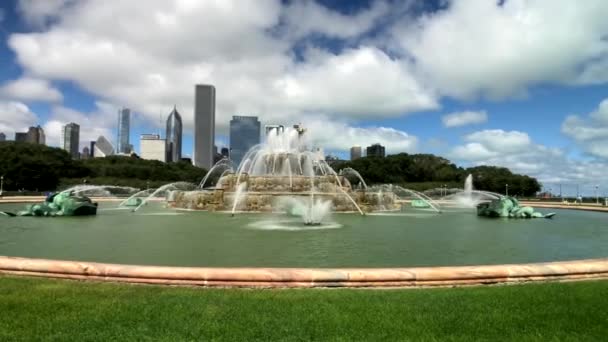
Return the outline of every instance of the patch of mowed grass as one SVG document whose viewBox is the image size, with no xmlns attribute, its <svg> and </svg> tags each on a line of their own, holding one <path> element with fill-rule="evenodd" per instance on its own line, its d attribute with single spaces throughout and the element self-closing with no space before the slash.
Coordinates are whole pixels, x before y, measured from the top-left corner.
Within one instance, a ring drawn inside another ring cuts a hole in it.
<svg viewBox="0 0 608 342">
<path fill-rule="evenodd" d="M 323 340 L 365 341 L 374 340 L 539 340 L 605 340 L 608 333 L 608 281 L 596 281 L 457 288 L 374 290 L 336 289 L 218 289 L 117 284 L 3 276 L 0 280 L 0 341 L 67 340 L 163 340 L 167 341 L 206 340 L 250 341 L 255 340 Z"/>
</svg>

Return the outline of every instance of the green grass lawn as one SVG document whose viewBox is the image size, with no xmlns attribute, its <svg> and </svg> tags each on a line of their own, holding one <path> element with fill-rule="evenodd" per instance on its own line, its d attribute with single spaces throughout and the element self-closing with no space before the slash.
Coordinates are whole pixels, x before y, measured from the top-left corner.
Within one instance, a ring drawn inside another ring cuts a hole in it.
<svg viewBox="0 0 608 342">
<path fill-rule="evenodd" d="M 95 340 L 163 340 L 167 341 L 210 340 L 248 341 L 255 340 L 335 340 L 354 341 L 369 340 L 523 340 L 606 340 L 608 333 L 608 281 L 597 281 L 458 288 L 376 290 L 326 289 L 259 290 L 243 289 L 214 289 L 150 286 L 40 279 L 2 276 L 0 280 L 0 341 L 68 340 L 72 341 Z"/>
</svg>

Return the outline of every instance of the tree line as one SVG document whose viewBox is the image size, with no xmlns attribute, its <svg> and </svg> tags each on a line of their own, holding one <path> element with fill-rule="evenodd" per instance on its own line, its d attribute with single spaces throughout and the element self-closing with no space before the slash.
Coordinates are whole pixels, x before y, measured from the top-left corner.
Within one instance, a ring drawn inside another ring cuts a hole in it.
<svg viewBox="0 0 608 342">
<path fill-rule="evenodd" d="M 332 166 L 337 170 L 349 167 L 357 170 L 368 184 L 390 183 L 415 189 L 420 191 L 443 186 L 452 187 L 456 186 L 462 188 L 465 180 L 470 173 L 473 177 L 473 185 L 475 189 L 500 193 L 504 193 L 508 183 L 508 190 L 509 194 L 521 196 L 532 196 L 541 190 L 541 185 L 534 177 L 512 173 L 508 168 L 491 166 L 479 166 L 467 168 L 459 167 L 447 159 L 430 154 L 414 154 L 400 153 L 382 158 L 378 157 L 365 157 L 350 161 L 335 162 Z"/>
<path fill-rule="evenodd" d="M 130 186 L 136 188 L 156 187 L 170 182 L 183 181 L 194 183 L 199 183 L 206 173 L 205 169 L 196 167 L 187 162 L 169 163 L 141 159 L 137 157 L 115 156 L 82 160 L 73 160 L 67 152 L 61 149 L 35 144 L 11 142 L 0 142 L 0 176 L 4 174 L 4 189 L 8 191 L 24 190 L 33 191 L 53 191 L 66 186 L 85 183 L 89 184 Z M 515 174 L 506 168 L 489 166 L 480 166 L 468 168 L 458 167 L 447 159 L 429 154 L 411 154 L 401 153 L 383 158 L 375 157 L 366 157 L 351 161 L 334 162 L 332 165 L 335 170 L 351 167 L 359 172 L 368 184 L 390 183 L 404 186 L 418 190 L 424 190 L 445 185 L 449 187 L 461 187 L 469 173 L 473 175 L 473 184 L 476 189 L 504 193 L 507 183 L 510 195 L 531 196 L 540 191 L 541 187 L 537 179 L 524 175 Z"/>
<path fill-rule="evenodd" d="M 4 190 L 9 191 L 24 190 L 29 191 L 53 191 L 73 184 L 91 184 L 128 186 L 136 188 L 156 187 L 170 182 L 183 181 L 197 183 L 205 176 L 207 170 L 193 166 L 188 162 L 168 163 L 141 159 L 135 156 L 111 156 L 103 158 L 95 158 L 83 160 L 73 160 L 65 150 L 37 144 L 14 142 L 0 142 L 0 176 L 4 175 Z"/>
</svg>

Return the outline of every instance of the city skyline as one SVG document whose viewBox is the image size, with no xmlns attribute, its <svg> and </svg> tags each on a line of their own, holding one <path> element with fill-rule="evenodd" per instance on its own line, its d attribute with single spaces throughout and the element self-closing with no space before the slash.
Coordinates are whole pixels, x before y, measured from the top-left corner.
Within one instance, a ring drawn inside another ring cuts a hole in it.
<svg viewBox="0 0 608 342">
<path fill-rule="evenodd" d="M 272 2 L 256 5 L 246 3 L 227 12 L 211 2 L 198 2 L 184 13 L 176 3 L 161 7 L 155 3 L 136 10 L 125 1 L 113 5 L 112 15 L 101 14 L 95 3 L 73 1 L 40 11 L 34 3 L 7 1 L 0 6 L 5 15 L 0 23 L 5 33 L 0 50 L 5 69 L 0 69 L 0 129 L 8 138 L 38 124 L 44 129 L 48 146 L 61 146 L 61 127 L 70 122 L 81 123 L 81 147 L 103 134 L 114 142 L 117 111 L 123 106 L 132 109 L 131 135 L 159 131 L 158 113 L 168 113 L 175 103 L 183 119 L 182 156 L 194 158 L 194 105 L 192 87 L 196 84 L 213 84 L 217 90 L 215 145 L 229 146 L 229 121 L 234 114 L 257 115 L 262 123 L 302 123 L 317 146 L 323 146 L 327 152 L 347 159 L 352 145 L 368 146 L 379 141 L 388 153 L 431 153 L 445 157 L 460 166 L 497 165 L 539 178 L 547 188 L 558 183 L 593 185 L 608 165 L 608 155 L 603 147 L 607 142 L 608 85 L 606 47 L 608 3 L 590 0 L 593 5 L 577 6 L 567 1 L 465 1 L 388 3 L 374 0 L 345 2 L 314 1 Z M 168 30 L 161 23 L 152 20 L 157 12 L 175 20 L 177 30 Z M 113 27 L 130 24 L 135 20 L 147 23 L 120 35 Z M 213 34 L 207 34 L 205 23 L 214 18 L 220 23 Z M 579 35 L 570 34 L 569 27 L 581 27 Z M 495 51 L 517 51 L 512 54 L 499 54 Z M 259 21 L 234 19 L 256 17 Z M 318 18 L 313 24 L 304 19 Z"/>
</svg>

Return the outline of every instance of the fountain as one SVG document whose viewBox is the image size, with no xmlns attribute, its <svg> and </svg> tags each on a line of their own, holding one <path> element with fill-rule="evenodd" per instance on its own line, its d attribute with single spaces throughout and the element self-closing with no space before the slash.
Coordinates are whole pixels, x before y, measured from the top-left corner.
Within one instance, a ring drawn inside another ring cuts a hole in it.
<svg viewBox="0 0 608 342">
<path fill-rule="evenodd" d="M 470 173 L 466 178 L 464 184 L 464 189 L 455 193 L 446 196 L 441 199 L 442 201 L 459 208 L 476 208 L 479 204 L 503 198 L 504 196 L 500 194 L 486 191 L 474 190 L 473 185 L 473 177 Z"/>
<path fill-rule="evenodd" d="M 278 126 L 269 130 L 264 143 L 252 147 L 244 156 L 239 166 L 234 171 L 228 160 L 222 160 L 211 168 L 216 174 L 222 171 L 214 188 L 203 188 L 207 181 L 208 175 L 202 180 L 199 188 L 192 191 L 175 191 L 174 198 L 170 205 L 177 208 L 213 211 L 230 211 L 233 215 L 237 212 L 269 212 L 284 211 L 285 198 L 291 198 L 294 203 L 308 203 L 308 207 L 313 209 L 310 217 L 314 218 L 316 210 L 327 207 L 329 211 L 364 213 L 381 210 L 394 210 L 399 208 L 399 204 L 395 203 L 390 191 L 369 191 L 363 179 L 354 169 L 343 169 L 339 174 L 329 166 L 320 153 L 312 150 L 304 129 L 300 127 L 288 128 Z M 347 176 L 353 176 L 362 186 L 358 189 L 353 189 Z"/>
</svg>

